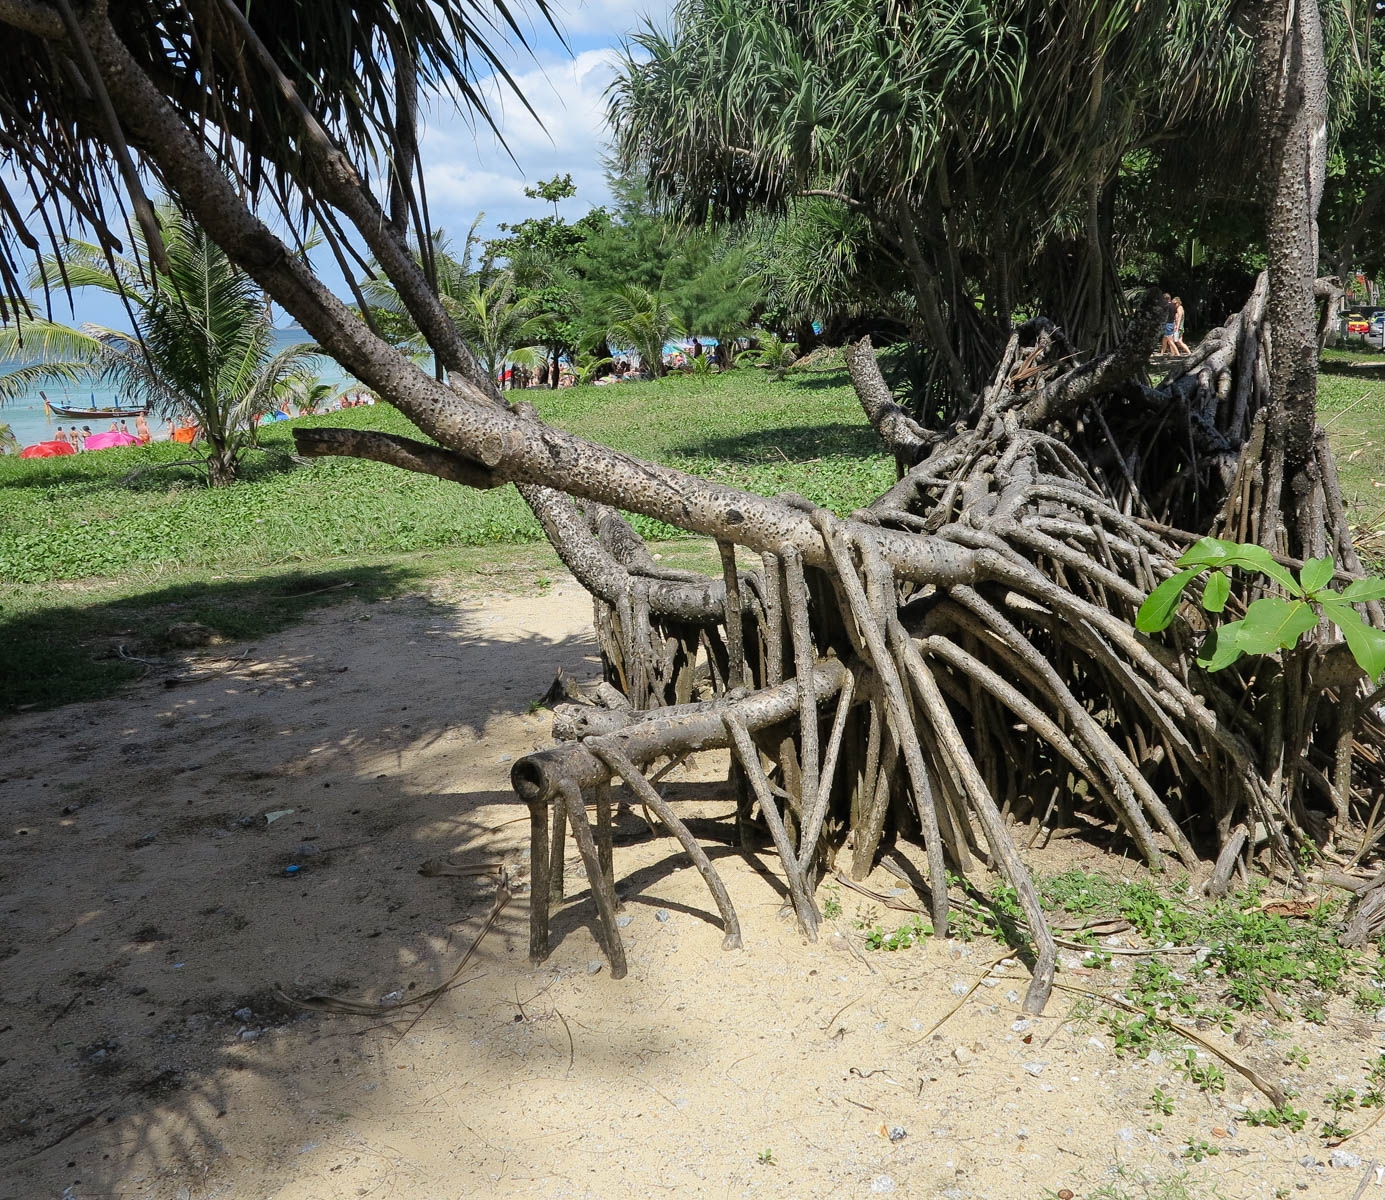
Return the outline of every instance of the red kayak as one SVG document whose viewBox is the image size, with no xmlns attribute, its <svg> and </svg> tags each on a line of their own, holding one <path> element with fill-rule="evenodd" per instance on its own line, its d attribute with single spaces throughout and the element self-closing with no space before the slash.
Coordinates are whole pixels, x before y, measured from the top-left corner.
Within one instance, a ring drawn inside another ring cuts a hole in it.
<svg viewBox="0 0 1385 1200">
<path fill-rule="evenodd" d="M 34 458 L 56 457 L 75 454 L 72 446 L 66 442 L 46 441 L 24 448 L 18 457 L 27 459 Z"/>
</svg>

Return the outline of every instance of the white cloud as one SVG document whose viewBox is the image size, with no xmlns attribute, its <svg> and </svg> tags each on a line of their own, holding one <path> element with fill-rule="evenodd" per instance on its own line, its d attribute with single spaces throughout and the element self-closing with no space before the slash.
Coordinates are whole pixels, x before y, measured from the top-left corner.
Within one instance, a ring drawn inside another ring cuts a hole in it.
<svg viewBox="0 0 1385 1200">
<path fill-rule="evenodd" d="M 479 211 L 486 211 L 486 226 L 544 215 L 546 206 L 523 195 L 523 188 L 542 180 L 570 172 L 578 188 L 578 196 L 562 207 L 569 219 L 608 199 L 602 161 L 607 152 L 606 89 L 619 70 L 620 51 L 610 47 L 582 51 L 572 57 L 543 56 L 531 69 L 513 72 L 514 90 L 495 75 L 480 81 L 477 89 L 485 96 L 504 140 L 498 139 L 487 125 L 445 100 L 434 105 L 426 120 L 420 147 L 434 225 L 465 228 Z M 520 101 L 514 89 L 530 103 L 532 114 Z"/>
<path fill-rule="evenodd" d="M 571 37 L 586 34 L 614 38 L 640 27 L 649 19 L 660 25 L 665 21 L 670 4 L 668 0 L 556 0 L 553 7 L 560 27 Z"/>
</svg>

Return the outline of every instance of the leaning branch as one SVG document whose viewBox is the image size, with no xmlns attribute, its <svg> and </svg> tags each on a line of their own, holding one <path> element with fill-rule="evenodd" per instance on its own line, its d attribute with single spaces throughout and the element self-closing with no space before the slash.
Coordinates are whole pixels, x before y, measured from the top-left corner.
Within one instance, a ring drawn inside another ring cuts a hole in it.
<svg viewBox="0 0 1385 1200">
<path fill-rule="evenodd" d="M 865 336 L 855 343 L 848 343 L 844 348 L 844 358 L 855 390 L 869 421 L 893 453 L 914 465 L 940 440 L 938 435 L 926 430 L 908 415 L 904 409 L 894 402 L 892 394 L 882 375 L 869 337 Z"/>
<path fill-rule="evenodd" d="M 343 428 L 296 428 L 293 432 L 297 452 L 304 457 L 344 456 L 367 459 L 423 474 L 428 474 L 477 489 L 493 489 L 506 481 L 481 465 L 455 452 L 403 436 Z"/>
</svg>

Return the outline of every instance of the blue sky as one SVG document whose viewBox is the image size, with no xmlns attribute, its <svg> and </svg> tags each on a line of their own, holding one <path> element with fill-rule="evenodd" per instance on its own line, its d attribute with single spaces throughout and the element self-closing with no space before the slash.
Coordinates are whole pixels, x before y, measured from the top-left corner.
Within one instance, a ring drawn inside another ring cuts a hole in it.
<svg viewBox="0 0 1385 1200">
<path fill-rule="evenodd" d="M 548 214 L 548 204 L 526 198 L 522 190 L 540 180 L 570 172 L 578 188 L 577 196 L 559 207 L 571 219 L 608 199 L 601 162 L 606 144 L 604 91 L 614 76 L 621 42 L 646 16 L 663 25 L 671 0 L 559 0 L 553 8 L 567 39 L 567 49 L 549 27 L 529 20 L 529 51 L 515 45 L 505 57 L 513 77 L 539 117 L 537 122 L 493 75 L 480 79 L 481 92 L 494 98 L 494 109 L 513 160 L 489 129 L 459 112 L 446 96 L 437 98 L 424 112 L 421 148 L 432 223 L 460 239 L 480 212 L 486 213 L 481 232 L 493 233 L 498 224 Z M 90 293 L 77 296 L 73 314 L 62 301 L 54 304 L 54 318 L 130 327 L 118 302 Z M 323 280 L 345 298 L 348 293 L 329 252 L 314 257 Z M 287 319 L 276 311 L 276 322 L 284 325 Z"/>
</svg>

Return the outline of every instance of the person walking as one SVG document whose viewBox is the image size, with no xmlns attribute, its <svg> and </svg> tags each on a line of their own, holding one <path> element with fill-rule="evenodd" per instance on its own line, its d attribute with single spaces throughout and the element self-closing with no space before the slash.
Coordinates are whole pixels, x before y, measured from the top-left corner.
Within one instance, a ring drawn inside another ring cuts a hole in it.
<svg viewBox="0 0 1385 1200">
<path fill-rule="evenodd" d="M 1176 309 L 1169 293 L 1163 293 L 1163 300 L 1165 311 L 1165 316 L 1160 355 L 1168 357 L 1176 357 L 1178 353 L 1174 338 L 1176 330 Z"/>
<path fill-rule="evenodd" d="M 1182 330 L 1185 318 L 1185 311 L 1181 298 L 1175 296 L 1171 299 L 1175 314 L 1174 321 L 1173 342 L 1176 352 L 1183 356 L 1188 356 L 1192 352 L 1182 339 Z"/>
</svg>

